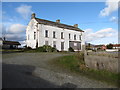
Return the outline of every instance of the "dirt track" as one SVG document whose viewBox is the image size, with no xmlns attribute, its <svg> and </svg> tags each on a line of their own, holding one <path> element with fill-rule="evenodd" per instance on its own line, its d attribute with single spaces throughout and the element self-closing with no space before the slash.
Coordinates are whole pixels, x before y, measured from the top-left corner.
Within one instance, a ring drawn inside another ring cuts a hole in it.
<svg viewBox="0 0 120 90">
<path fill-rule="evenodd" d="M 11 54 L 3 54 L 3 88 L 52 88 L 68 87 L 77 88 L 107 88 L 116 87 L 114 86 L 108 85 L 105 83 L 100 82 L 93 80 L 87 78 L 79 75 L 73 74 L 72 74 L 68 71 L 69 72 L 60 69 L 48 63 L 48 62 L 54 58 L 65 55 L 67 54 L 55 53 L 13 53 Z"/>
</svg>

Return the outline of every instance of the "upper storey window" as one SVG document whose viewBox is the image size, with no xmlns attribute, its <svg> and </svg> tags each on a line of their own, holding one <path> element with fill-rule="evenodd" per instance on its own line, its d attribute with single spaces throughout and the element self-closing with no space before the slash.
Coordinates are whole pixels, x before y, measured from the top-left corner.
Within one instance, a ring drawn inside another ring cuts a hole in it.
<svg viewBox="0 0 120 90">
<path fill-rule="evenodd" d="M 61 32 L 61 39 L 63 39 L 63 32 Z"/>
<path fill-rule="evenodd" d="M 76 35 L 74 35 L 74 40 L 76 40 Z"/>
<path fill-rule="evenodd" d="M 48 30 L 45 30 L 45 37 L 48 37 Z"/>
<path fill-rule="evenodd" d="M 81 35 L 79 35 L 79 39 L 81 40 Z"/>
<path fill-rule="evenodd" d="M 34 41 L 36 38 L 36 32 L 34 32 Z"/>
<path fill-rule="evenodd" d="M 54 30 L 53 33 L 53 38 L 56 38 L 56 35 L 54 34 L 56 34 Z"/>
<path fill-rule="evenodd" d="M 69 34 L 69 39 L 71 39 L 71 34 Z"/>
</svg>

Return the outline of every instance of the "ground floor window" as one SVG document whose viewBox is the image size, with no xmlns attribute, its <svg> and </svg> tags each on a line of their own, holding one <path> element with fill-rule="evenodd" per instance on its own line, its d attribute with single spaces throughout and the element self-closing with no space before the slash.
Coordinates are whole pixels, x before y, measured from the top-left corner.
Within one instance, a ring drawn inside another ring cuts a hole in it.
<svg viewBox="0 0 120 90">
<path fill-rule="evenodd" d="M 73 48 L 75 50 L 81 50 L 81 42 L 70 41 L 69 43 L 69 47 Z"/>
<path fill-rule="evenodd" d="M 56 41 L 53 41 L 53 47 L 56 48 Z"/>
<path fill-rule="evenodd" d="M 45 41 L 45 45 L 49 45 L 49 42 L 47 41 Z"/>
<path fill-rule="evenodd" d="M 61 42 L 61 49 L 63 52 L 64 48 L 64 42 Z"/>
</svg>

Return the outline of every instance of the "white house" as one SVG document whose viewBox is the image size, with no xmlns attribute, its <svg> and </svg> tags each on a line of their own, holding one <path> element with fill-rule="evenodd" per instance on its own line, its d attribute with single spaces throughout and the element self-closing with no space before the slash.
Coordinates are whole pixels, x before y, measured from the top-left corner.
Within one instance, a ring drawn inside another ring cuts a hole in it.
<svg viewBox="0 0 120 90">
<path fill-rule="evenodd" d="M 0 38 L 0 48 L 2 48 L 3 42 L 2 38 Z"/>
<path fill-rule="evenodd" d="M 34 49 L 37 47 L 39 47 L 45 45 L 49 45 L 56 48 L 57 50 L 62 51 L 68 51 L 69 47 L 72 47 L 75 51 L 82 50 L 84 46 L 84 31 L 82 31 L 82 30 L 78 28 L 78 24 L 76 24 L 73 26 L 68 25 L 60 23 L 60 20 L 56 20 L 56 22 L 51 21 L 37 18 L 35 17 L 35 13 L 33 13 L 31 17 L 31 19 L 26 29 L 26 41 L 27 47 L 30 47 Z"/>
</svg>

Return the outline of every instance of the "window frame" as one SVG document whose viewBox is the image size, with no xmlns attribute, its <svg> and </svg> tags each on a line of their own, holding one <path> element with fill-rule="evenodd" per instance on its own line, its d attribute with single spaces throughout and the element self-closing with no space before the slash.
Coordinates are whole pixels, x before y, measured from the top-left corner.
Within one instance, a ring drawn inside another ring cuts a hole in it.
<svg viewBox="0 0 120 90">
<path fill-rule="evenodd" d="M 45 45 L 49 45 L 49 41 L 45 41 Z"/>
<path fill-rule="evenodd" d="M 53 47 L 56 48 L 56 41 L 53 41 Z"/>
<path fill-rule="evenodd" d="M 64 34 L 65 33 L 61 32 L 61 39 L 64 39 Z"/>
<path fill-rule="evenodd" d="M 79 35 L 79 40 L 83 39 L 82 38 L 82 35 Z"/>
<path fill-rule="evenodd" d="M 57 32 L 53 31 L 53 38 L 56 38 L 56 33 Z"/>
<path fill-rule="evenodd" d="M 48 35 L 48 30 L 45 30 L 45 36 L 47 39 Z"/>
<path fill-rule="evenodd" d="M 74 40 L 76 40 L 76 34 L 74 34 Z"/>
<path fill-rule="evenodd" d="M 64 47 L 64 42 L 61 42 L 61 50 L 65 51 L 64 50 L 65 46 Z"/>
<path fill-rule="evenodd" d="M 34 41 L 36 38 L 36 32 L 34 32 Z"/>
<path fill-rule="evenodd" d="M 28 33 L 28 35 L 28 41 L 30 38 Z"/>
<path fill-rule="evenodd" d="M 71 34 L 69 32 L 69 39 L 71 39 Z"/>
</svg>

